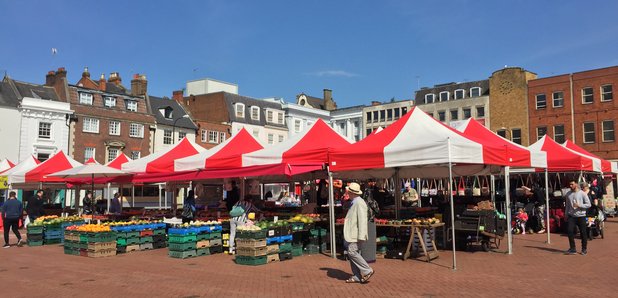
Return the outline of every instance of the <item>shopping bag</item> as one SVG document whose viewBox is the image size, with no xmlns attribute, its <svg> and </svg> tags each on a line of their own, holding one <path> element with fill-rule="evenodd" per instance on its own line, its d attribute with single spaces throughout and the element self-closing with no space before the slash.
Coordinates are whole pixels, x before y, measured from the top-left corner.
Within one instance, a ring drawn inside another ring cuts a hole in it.
<svg viewBox="0 0 618 298">
<path fill-rule="evenodd" d="M 459 184 L 458 182 L 457 194 L 460 196 L 465 196 L 465 186 L 463 177 L 460 177 Z"/>
<path fill-rule="evenodd" d="M 30 223 L 29 216 L 25 216 L 25 221 L 24 219 L 23 224 L 24 228 L 26 228 Z"/>
<path fill-rule="evenodd" d="M 437 195 L 437 185 L 435 180 L 432 180 L 429 187 L 429 194 L 430 196 L 434 196 Z"/>
<path fill-rule="evenodd" d="M 481 190 L 481 195 L 485 196 L 489 196 L 490 194 L 490 192 L 488 180 L 486 176 L 485 176 L 482 183 Z"/>
<path fill-rule="evenodd" d="M 421 182 L 421 195 L 422 197 L 426 197 L 429 196 L 429 190 L 426 179 Z"/>
<path fill-rule="evenodd" d="M 474 179 L 472 189 L 472 196 L 481 196 L 481 190 L 478 179 L 479 180 L 478 176 L 475 176 Z"/>
</svg>

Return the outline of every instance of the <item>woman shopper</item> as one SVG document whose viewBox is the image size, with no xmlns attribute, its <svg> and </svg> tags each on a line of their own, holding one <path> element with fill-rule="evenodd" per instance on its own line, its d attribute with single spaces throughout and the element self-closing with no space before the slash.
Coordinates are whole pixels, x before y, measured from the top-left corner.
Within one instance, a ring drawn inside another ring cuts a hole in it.
<svg viewBox="0 0 618 298">
<path fill-rule="evenodd" d="M 19 221 L 22 215 L 23 211 L 23 207 L 21 202 L 16 199 L 16 194 L 14 191 L 10 191 L 8 200 L 2 205 L 1 212 L 1 216 L 3 221 L 4 231 L 4 238 L 5 244 L 3 248 L 10 248 L 9 239 L 9 235 L 10 229 L 12 229 L 18 240 L 17 246 L 22 246 L 22 241 L 20 232 L 18 230 L 19 225 Z"/>
<path fill-rule="evenodd" d="M 249 213 L 253 212 L 257 212 L 261 211 L 253 204 L 252 196 L 247 195 L 244 200 L 239 201 L 235 204 L 230 212 L 230 227 L 229 250 L 230 255 L 235 253 L 235 240 L 236 230 L 238 226 L 243 225 L 247 222 L 247 218 Z"/>
<path fill-rule="evenodd" d="M 196 198 L 197 196 L 195 195 L 194 190 L 190 190 L 184 202 L 184 204 L 182 214 L 182 223 L 188 223 L 194 220 L 195 219 L 196 209 Z"/>
</svg>

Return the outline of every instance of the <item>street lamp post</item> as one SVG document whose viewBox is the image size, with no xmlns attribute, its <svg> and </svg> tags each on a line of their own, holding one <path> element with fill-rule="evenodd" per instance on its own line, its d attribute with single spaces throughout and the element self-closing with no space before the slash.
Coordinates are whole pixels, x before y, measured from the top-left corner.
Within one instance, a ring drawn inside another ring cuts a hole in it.
<svg viewBox="0 0 618 298">
<path fill-rule="evenodd" d="M 175 144 L 176 137 L 175 134 L 175 129 L 177 121 L 184 118 L 189 118 L 189 116 L 190 115 L 186 114 L 174 120 L 173 124 L 172 139 L 172 144 Z"/>
</svg>

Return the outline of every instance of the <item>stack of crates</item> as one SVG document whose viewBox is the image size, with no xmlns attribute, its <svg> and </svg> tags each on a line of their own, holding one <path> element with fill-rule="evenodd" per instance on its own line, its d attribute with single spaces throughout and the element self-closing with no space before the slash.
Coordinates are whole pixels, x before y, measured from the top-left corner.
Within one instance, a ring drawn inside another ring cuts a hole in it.
<svg viewBox="0 0 618 298">
<path fill-rule="evenodd" d="M 267 239 L 268 231 L 266 230 L 238 230 L 236 233 L 235 245 L 236 249 L 235 263 L 243 265 L 261 265 L 266 264 L 270 261 L 278 261 L 278 254 L 276 253 L 268 255 Z"/>
<path fill-rule="evenodd" d="M 197 229 L 197 237 L 196 250 L 197 256 L 201 256 L 224 252 L 223 251 L 222 226 L 220 225 L 207 225 L 203 226 L 199 226 L 194 228 Z"/>
<path fill-rule="evenodd" d="M 165 227 L 166 229 L 166 224 L 164 223 L 158 223 L 154 225 L 153 234 L 153 249 L 167 248 L 167 237 Z"/>
<path fill-rule="evenodd" d="M 169 256 L 175 258 L 180 258 L 197 257 L 197 235 L 199 231 L 197 228 L 170 228 L 168 232 L 168 242 Z"/>
<path fill-rule="evenodd" d="M 37 226 L 32 225 L 28 225 L 27 228 L 27 241 L 29 246 L 39 246 L 43 245 L 44 241 L 44 226 L 41 225 Z"/>
<path fill-rule="evenodd" d="M 306 243 L 304 243 L 304 247 L 303 254 L 317 254 L 326 251 L 326 244 L 328 236 L 327 230 L 322 228 L 315 228 L 310 230 L 310 235 Z"/>
<path fill-rule="evenodd" d="M 153 244 L 154 240 L 153 237 L 154 233 L 152 229 L 143 229 L 139 232 L 139 236 L 140 250 L 149 250 L 153 249 Z"/>
<path fill-rule="evenodd" d="M 293 228 L 289 225 L 279 226 L 280 231 L 279 242 L 278 240 L 279 246 L 279 257 L 280 261 L 291 260 L 293 256 L 292 252 L 293 248 L 292 240 L 293 242 Z"/>
<path fill-rule="evenodd" d="M 50 225 L 44 225 L 44 236 L 43 241 L 45 245 L 56 244 L 57 244 L 61 243 L 64 239 L 64 231 L 61 224 L 52 224 Z"/>
<path fill-rule="evenodd" d="M 83 232 L 79 233 L 80 241 L 80 255 L 94 258 L 112 256 L 116 255 L 116 235 L 112 232 L 102 232 L 94 233 Z"/>
<path fill-rule="evenodd" d="M 80 255 L 80 249 L 82 248 L 86 248 L 88 244 L 81 245 L 80 240 L 80 234 L 78 231 L 72 230 L 65 230 L 64 237 L 64 253 L 70 255 Z"/>
</svg>

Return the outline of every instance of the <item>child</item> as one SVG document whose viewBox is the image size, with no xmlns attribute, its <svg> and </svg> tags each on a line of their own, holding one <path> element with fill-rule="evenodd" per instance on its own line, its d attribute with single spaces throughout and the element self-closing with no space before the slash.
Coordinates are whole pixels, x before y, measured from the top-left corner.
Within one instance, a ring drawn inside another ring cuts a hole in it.
<svg viewBox="0 0 618 298">
<path fill-rule="evenodd" d="M 522 232 L 522 234 L 525 234 L 526 228 L 525 226 L 528 219 L 528 215 L 527 214 L 523 208 L 519 208 L 516 217 L 519 221 L 521 226 Z"/>
</svg>

